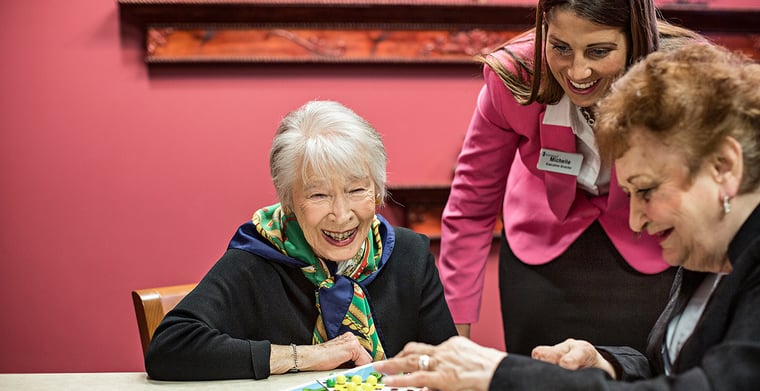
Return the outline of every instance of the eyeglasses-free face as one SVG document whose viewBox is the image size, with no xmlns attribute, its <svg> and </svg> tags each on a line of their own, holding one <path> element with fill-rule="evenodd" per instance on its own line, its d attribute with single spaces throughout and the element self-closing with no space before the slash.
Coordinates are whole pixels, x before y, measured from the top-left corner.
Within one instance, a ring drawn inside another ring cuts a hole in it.
<svg viewBox="0 0 760 391">
<path fill-rule="evenodd" d="M 560 10 L 553 13 L 549 20 L 546 35 L 547 39 L 545 51 L 546 60 L 552 74 L 573 103 L 580 107 L 589 107 L 596 103 L 609 89 L 612 84 L 625 70 L 628 49 L 625 34 L 618 28 L 596 24 L 579 16 L 570 10 Z"/>
<path fill-rule="evenodd" d="M 633 133 L 630 142 L 631 148 L 614 163 L 619 183 L 630 198 L 629 227 L 636 232 L 646 232 L 657 239 L 661 247 L 664 260 L 670 265 L 683 267 L 695 271 L 714 272 L 729 272 L 731 267 L 726 255 L 726 249 L 734 232 L 721 226 L 725 221 L 721 198 L 721 173 L 712 163 L 716 159 L 706 159 L 690 181 L 688 169 L 682 164 L 685 160 L 678 148 L 666 145 L 648 130 L 640 128 Z"/>
<path fill-rule="evenodd" d="M 368 235 L 375 215 L 376 193 L 373 182 L 368 175 L 361 178 L 349 178 L 338 175 L 328 178 L 308 176 L 306 180 L 297 180 L 294 187 L 293 196 L 294 212 L 307 241 L 316 255 L 326 260 L 343 261 L 350 259 L 358 253 L 364 240 Z"/>
</svg>

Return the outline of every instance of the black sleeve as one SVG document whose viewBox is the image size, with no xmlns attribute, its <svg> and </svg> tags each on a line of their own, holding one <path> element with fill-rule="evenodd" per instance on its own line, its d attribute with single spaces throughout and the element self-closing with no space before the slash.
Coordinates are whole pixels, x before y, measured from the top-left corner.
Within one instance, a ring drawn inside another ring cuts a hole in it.
<svg viewBox="0 0 760 391">
<path fill-rule="evenodd" d="M 145 357 L 146 370 L 150 378 L 160 380 L 264 379 L 270 375 L 270 344 L 309 344 L 316 314 L 313 302 L 313 286 L 304 279 L 299 283 L 298 277 L 303 275 L 298 269 L 289 270 L 272 264 L 241 250 L 228 250 L 225 254 L 191 292 L 165 317 L 156 330 Z"/>
<path fill-rule="evenodd" d="M 570 391 L 575 390 L 582 391 L 607 390 L 610 383 L 615 381 L 611 379 L 607 373 L 600 369 L 593 368 L 574 371 L 568 370 L 555 365 L 533 359 L 529 357 L 516 354 L 508 354 L 498 366 L 489 386 L 489 391 L 514 390 L 565 390 Z"/>
<path fill-rule="evenodd" d="M 418 342 L 423 342 L 431 344 L 439 344 L 451 337 L 457 335 L 453 320 L 445 298 L 443 288 L 435 262 L 434 256 L 428 252 L 424 265 L 424 270 L 420 293 L 419 326 L 417 338 Z M 428 242 L 427 237 L 424 241 Z"/>
<path fill-rule="evenodd" d="M 498 366 L 489 386 L 489 391 L 522 390 L 526 391 L 541 390 L 586 391 L 638 391 L 669 390 L 714 390 L 702 371 L 695 369 L 682 373 L 675 377 L 669 377 L 661 376 L 644 380 L 629 382 L 611 379 L 607 373 L 600 369 L 590 368 L 572 371 L 551 364 L 515 354 L 509 354 Z"/>
<path fill-rule="evenodd" d="M 621 380 L 628 381 L 648 378 L 652 376 L 650 364 L 647 358 L 643 354 L 632 348 L 628 347 L 596 346 L 597 349 L 605 359 L 609 361 L 614 368 Z"/>
<path fill-rule="evenodd" d="M 429 239 L 425 236 L 404 228 L 396 227 L 396 240 L 394 249 L 390 259 L 377 278 L 369 286 L 375 321 L 381 332 L 387 357 L 395 356 L 409 341 L 422 342 L 430 344 L 438 344 L 455 335 L 456 331 L 450 312 L 445 300 L 434 257 L 430 252 Z"/>
</svg>

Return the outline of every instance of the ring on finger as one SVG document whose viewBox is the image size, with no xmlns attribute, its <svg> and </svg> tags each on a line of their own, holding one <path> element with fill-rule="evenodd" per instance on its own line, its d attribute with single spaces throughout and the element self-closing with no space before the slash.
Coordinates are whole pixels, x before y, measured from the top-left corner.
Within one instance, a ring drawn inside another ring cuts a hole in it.
<svg viewBox="0 0 760 391">
<path fill-rule="evenodd" d="M 425 354 L 421 355 L 418 360 L 418 365 L 420 370 L 425 371 L 429 370 L 430 360 L 430 356 Z"/>
</svg>

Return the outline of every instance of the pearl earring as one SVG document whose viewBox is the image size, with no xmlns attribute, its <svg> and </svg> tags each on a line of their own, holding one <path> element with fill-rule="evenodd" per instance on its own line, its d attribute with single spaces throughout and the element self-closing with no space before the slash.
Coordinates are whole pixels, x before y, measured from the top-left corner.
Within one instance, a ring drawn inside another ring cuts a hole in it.
<svg viewBox="0 0 760 391">
<path fill-rule="evenodd" d="M 725 195 L 723 198 L 723 206 L 724 214 L 726 215 L 730 213 L 731 211 L 730 199 L 729 196 Z"/>
</svg>

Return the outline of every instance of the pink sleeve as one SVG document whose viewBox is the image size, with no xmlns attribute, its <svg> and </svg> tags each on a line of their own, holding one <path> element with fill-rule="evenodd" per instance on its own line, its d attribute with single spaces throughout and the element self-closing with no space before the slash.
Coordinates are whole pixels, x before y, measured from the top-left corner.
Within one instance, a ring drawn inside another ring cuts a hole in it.
<svg viewBox="0 0 760 391">
<path fill-rule="evenodd" d="M 456 323 L 472 323 L 478 321 L 480 309 L 486 263 L 493 237 L 493 228 L 502 211 L 502 205 L 508 173 L 521 136 L 512 130 L 505 117 L 505 108 L 520 110 L 521 106 L 517 103 L 501 81 L 489 68 L 484 68 L 485 85 L 482 89 L 457 162 L 450 195 L 442 216 L 442 233 L 439 268 L 444 287 L 446 299 Z"/>
</svg>

